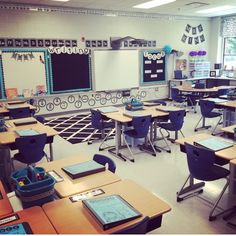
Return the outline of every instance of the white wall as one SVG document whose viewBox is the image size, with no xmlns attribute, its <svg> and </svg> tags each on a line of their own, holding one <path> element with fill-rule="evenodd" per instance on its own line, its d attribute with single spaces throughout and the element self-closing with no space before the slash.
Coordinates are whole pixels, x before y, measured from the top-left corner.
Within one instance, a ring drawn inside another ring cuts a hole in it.
<svg viewBox="0 0 236 236">
<path fill-rule="evenodd" d="M 161 48 L 167 44 L 171 45 L 173 49 L 179 50 L 185 52 L 181 59 L 188 59 L 188 53 L 192 50 L 205 50 L 208 52 L 213 48 L 212 39 L 211 21 L 204 18 L 193 19 L 187 18 L 160 17 L 156 18 L 132 17 L 126 16 L 112 17 L 88 14 L 90 15 L 73 13 L 47 12 L 40 12 L 9 10 L 4 10 L 0 9 L 0 37 L 23 38 L 44 38 L 67 39 L 77 39 L 80 45 L 84 47 L 84 43 L 82 43 L 81 38 L 85 36 L 85 39 L 110 39 L 110 37 L 121 37 L 130 36 L 138 38 L 142 38 L 148 40 L 157 40 L 157 48 Z M 202 24 L 204 30 L 205 42 L 195 45 L 191 45 L 181 42 L 181 38 L 185 30 L 186 24 L 188 24 L 194 27 Z M 174 55 L 169 55 L 167 63 L 167 73 L 168 79 L 172 78 L 174 66 Z M 155 94 L 157 89 L 155 87 L 152 98 L 155 99 L 156 97 L 163 98 L 167 97 L 167 88 L 162 86 L 158 92 L 158 96 Z M 210 54 L 210 59 L 214 61 L 215 54 Z M 145 87 L 140 90 L 146 90 L 149 88 Z"/>
</svg>

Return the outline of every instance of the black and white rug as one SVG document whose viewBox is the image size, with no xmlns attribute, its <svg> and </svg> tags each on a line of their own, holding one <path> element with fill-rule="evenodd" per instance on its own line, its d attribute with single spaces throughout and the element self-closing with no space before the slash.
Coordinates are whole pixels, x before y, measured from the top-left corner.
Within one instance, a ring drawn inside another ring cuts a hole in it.
<svg viewBox="0 0 236 236">
<path fill-rule="evenodd" d="M 54 118 L 49 120 L 49 119 L 46 120 L 45 125 L 47 125 L 53 128 L 58 132 L 60 136 L 69 142 L 73 144 L 79 143 L 82 142 L 86 142 L 91 137 L 92 140 L 99 139 L 101 135 L 101 132 L 97 131 L 92 137 L 91 136 L 91 135 L 94 130 L 94 129 L 91 125 L 91 115 L 90 113 L 88 114 L 83 114 L 75 115 L 68 117 L 64 117 Z M 114 136 L 115 134 L 115 129 L 111 130 L 111 132 L 110 129 L 104 131 L 106 135 L 110 131 L 109 136 Z"/>
</svg>

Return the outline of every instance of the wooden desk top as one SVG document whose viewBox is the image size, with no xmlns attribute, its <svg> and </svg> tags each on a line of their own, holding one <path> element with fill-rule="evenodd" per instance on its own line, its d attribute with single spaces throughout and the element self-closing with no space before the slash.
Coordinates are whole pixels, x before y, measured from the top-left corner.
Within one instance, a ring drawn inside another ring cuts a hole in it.
<svg viewBox="0 0 236 236">
<path fill-rule="evenodd" d="M 7 216 L 10 216 L 16 214 L 19 216 L 19 219 L 11 222 L 7 224 L 4 224 L 4 226 L 17 224 L 20 223 L 24 222 L 28 222 L 33 232 L 33 234 L 56 234 L 56 232 L 49 220 L 44 212 L 41 207 L 35 206 L 37 207 L 33 207 L 14 213 Z"/>
<path fill-rule="evenodd" d="M 63 198 L 66 197 L 96 188 L 116 182 L 121 180 L 120 177 L 113 173 L 108 170 L 75 179 L 70 178 L 61 168 L 67 166 L 78 163 L 81 163 L 92 159 L 85 156 L 77 155 L 79 156 L 75 156 L 54 161 L 40 164 L 37 165 L 44 168 L 47 171 L 53 170 L 62 177 L 64 178 L 64 181 L 56 183 L 54 187 L 59 196 Z"/>
<path fill-rule="evenodd" d="M 223 107 L 234 108 L 236 108 L 236 101 L 228 100 L 230 101 L 219 103 L 216 104 L 219 105 Z"/>
<path fill-rule="evenodd" d="M 126 108 L 120 108 L 118 112 L 107 113 L 105 114 L 104 115 L 109 118 L 116 121 L 123 123 L 131 122 L 132 120 L 133 119 L 129 117 L 124 115 L 123 113 L 126 111 L 128 111 L 124 109 Z M 143 110 L 138 110 L 137 112 L 145 116 L 146 115 L 150 115 L 154 118 L 156 117 L 160 117 L 167 116 L 168 114 L 168 112 L 164 112 L 156 110 L 156 107 L 159 106 L 158 104 L 157 106 L 147 107 L 145 105 Z"/>
<path fill-rule="evenodd" d="M 28 119 L 26 118 L 22 118 L 24 119 L 15 119 L 7 121 L 6 122 L 6 126 L 10 126 L 7 128 L 7 132 L 1 132 L 0 135 L 0 144 L 5 145 L 14 143 L 17 136 L 19 135 L 14 131 L 18 130 L 27 129 L 33 129 L 39 132 L 40 133 L 46 133 L 48 137 L 57 135 L 59 133 L 51 127 L 45 125 L 39 122 L 38 122 L 35 124 L 31 124 L 25 125 L 15 126 L 13 122 L 15 121 L 26 120 Z M 32 119 L 32 117 L 28 118 L 31 119 Z"/>
<path fill-rule="evenodd" d="M 221 130 L 227 133 L 234 134 L 234 128 L 236 128 L 236 125 L 231 125 L 233 126 L 229 126 L 221 128 Z"/>
<path fill-rule="evenodd" d="M 177 87 L 180 91 L 185 92 L 190 92 L 205 93 L 211 93 L 216 92 L 220 89 L 228 89 L 235 88 L 235 86 L 220 86 L 209 88 L 200 89 L 196 88 L 185 88 L 182 86 L 177 86 L 176 89 Z"/>
<path fill-rule="evenodd" d="M 209 134 L 204 133 L 200 133 L 192 136 L 179 139 L 178 139 L 175 141 L 177 144 L 184 145 L 185 142 L 192 144 L 197 141 L 198 141 L 210 138 L 216 136 L 213 136 Z M 217 156 L 224 159 L 231 160 L 235 158 L 236 158 L 236 145 L 233 146 L 229 148 L 224 149 L 220 151 L 215 152 L 216 156 Z"/>
<path fill-rule="evenodd" d="M 43 205 L 43 209 L 55 228 L 58 234 L 109 234 L 118 231 L 134 224 L 138 222 L 143 219 L 143 217 L 148 216 L 151 218 L 157 217 L 171 210 L 170 206 L 156 196 L 139 185 L 130 180 L 124 180 L 102 187 L 106 195 L 117 194 L 124 198 L 128 202 L 135 208 L 144 215 L 140 218 L 136 219 L 105 231 L 101 228 L 97 222 L 83 205 L 81 201 L 73 203 L 67 198 L 56 201 Z"/>
<path fill-rule="evenodd" d="M 2 196 L 2 199 L 0 199 L 0 217 L 7 215 L 13 212 L 13 210 L 10 202 L 8 198 L 3 185 L 1 181 L 0 182 L 0 192 Z"/>
<path fill-rule="evenodd" d="M 38 109 L 36 107 L 31 105 L 27 103 L 24 103 L 20 104 L 13 104 L 15 105 L 11 104 L 13 105 L 8 105 L 8 106 L 21 107 L 21 108 L 24 107 L 28 107 L 31 109 L 29 110 L 34 110 Z M 0 114 L 2 114 L 9 113 L 9 109 L 7 108 L 7 103 L 5 106 L 0 107 Z"/>
</svg>

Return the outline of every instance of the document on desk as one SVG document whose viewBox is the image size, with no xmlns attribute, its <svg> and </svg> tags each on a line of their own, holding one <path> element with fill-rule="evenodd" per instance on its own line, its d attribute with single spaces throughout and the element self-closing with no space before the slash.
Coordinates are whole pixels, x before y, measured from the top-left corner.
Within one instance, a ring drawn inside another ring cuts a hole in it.
<svg viewBox="0 0 236 236">
<path fill-rule="evenodd" d="M 131 118 L 136 117 L 141 117 L 146 115 L 139 111 L 125 111 L 124 113 L 123 111 L 123 115 Z"/>
<path fill-rule="evenodd" d="M 195 141 L 194 143 L 195 145 L 203 147 L 211 150 L 217 152 L 215 151 L 219 151 L 233 146 L 234 144 L 230 142 L 228 142 L 216 137 L 212 138 L 206 139 L 205 140 Z"/>
<path fill-rule="evenodd" d="M 90 161 L 84 162 L 71 165 L 70 166 L 62 167 L 63 172 L 64 171 L 73 179 L 85 176 L 96 173 L 100 172 L 105 171 L 105 166 L 102 165 L 92 160 Z"/>
<path fill-rule="evenodd" d="M 209 98 L 206 100 L 211 101 L 212 101 L 216 103 L 221 103 L 229 101 L 227 99 L 215 98 Z"/>
<path fill-rule="evenodd" d="M 102 227 L 104 231 L 105 230 L 116 226 L 136 218 L 140 217 L 142 214 L 133 207 L 119 195 L 109 195 L 111 196 L 106 196 L 97 198 L 82 200 L 82 202 L 95 217 L 95 218 Z"/>
<path fill-rule="evenodd" d="M 185 110 L 185 109 L 178 108 L 171 106 L 160 106 L 156 107 L 156 110 L 166 112 L 172 111 L 176 111 Z"/>
<path fill-rule="evenodd" d="M 38 131 L 37 131 L 33 129 L 24 129 L 22 130 L 16 130 L 15 132 L 20 136 L 30 136 L 39 134 Z"/>
<path fill-rule="evenodd" d="M 102 113 L 106 113 L 115 112 L 119 111 L 119 109 L 113 106 L 108 106 L 110 107 L 102 107 L 97 109 Z"/>
</svg>

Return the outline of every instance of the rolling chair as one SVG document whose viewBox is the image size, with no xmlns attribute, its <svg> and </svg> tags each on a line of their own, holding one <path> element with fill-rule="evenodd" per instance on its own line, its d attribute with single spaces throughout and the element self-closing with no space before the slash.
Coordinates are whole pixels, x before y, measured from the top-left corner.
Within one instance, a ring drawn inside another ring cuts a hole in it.
<svg viewBox="0 0 236 236">
<path fill-rule="evenodd" d="M 149 133 L 149 129 L 151 125 L 151 115 L 149 115 L 147 116 L 133 117 L 132 120 L 131 124 L 133 128 L 129 130 L 124 131 L 123 133 L 124 141 L 128 149 L 131 154 L 132 158 L 127 158 L 131 161 L 134 162 L 134 155 L 128 143 L 127 138 L 128 137 L 135 139 L 139 139 L 143 138 L 147 139 L 152 149 L 153 150 L 152 155 L 156 156 L 156 152 L 155 148 L 152 143 L 148 134 Z M 141 148 L 139 149 L 143 150 L 146 148 Z"/>
<path fill-rule="evenodd" d="M 105 166 L 107 165 L 109 171 L 113 172 L 114 174 L 116 170 L 116 165 L 114 161 L 110 158 L 106 156 L 98 154 L 96 154 L 93 156 L 93 160 L 98 163 Z"/>
<path fill-rule="evenodd" d="M 17 108 L 9 109 L 9 115 L 11 118 L 12 119 L 18 119 L 22 118 L 31 117 L 32 115 L 32 114 L 29 107 L 21 107 Z"/>
<path fill-rule="evenodd" d="M 105 129 L 110 129 L 110 130 L 114 128 L 114 122 L 110 121 L 108 121 L 104 118 L 99 110 L 91 109 L 91 124 L 94 129 L 94 130 L 90 136 L 87 142 L 88 145 L 93 143 L 91 139 L 96 132 L 100 131 L 101 133 L 101 137 L 103 138 L 102 142 L 99 147 L 99 151 L 106 149 L 102 147 L 102 146 L 107 139 L 108 139 L 109 135 L 110 132 L 107 133 L 107 135 L 105 135 Z M 105 147 L 107 148 L 111 147 L 109 146 Z"/>
<path fill-rule="evenodd" d="M 167 138 L 169 140 L 172 142 L 174 142 L 177 138 L 178 140 L 178 132 L 180 132 L 184 138 L 184 135 L 181 130 L 183 126 L 184 122 L 184 117 L 186 113 L 185 110 L 178 110 L 176 111 L 170 111 L 169 114 L 169 118 L 170 122 L 160 123 L 158 125 L 159 129 L 160 127 L 160 132 L 161 136 L 164 141 L 166 145 L 167 149 L 158 146 L 158 148 L 164 149 L 165 150 L 170 153 L 171 151 L 171 149 L 162 131 L 164 130 L 168 133 Z M 175 133 L 175 138 L 173 139 L 170 138 L 169 130 L 170 131 L 174 131 Z"/>
<path fill-rule="evenodd" d="M 143 218 L 143 220 L 139 222 L 134 225 L 127 228 L 126 228 L 112 234 L 146 234 L 147 232 L 147 228 L 149 221 L 150 218 L 147 216 Z"/>
<path fill-rule="evenodd" d="M 213 214 L 217 207 L 217 206 L 229 184 L 229 179 L 228 177 L 230 173 L 230 171 L 220 166 L 215 164 L 215 155 L 214 151 L 213 151 L 196 146 L 195 146 L 191 144 L 185 143 L 185 148 L 186 150 L 188 167 L 190 174 L 187 179 L 183 186 L 179 192 L 179 193 L 183 192 L 183 190 L 187 182 L 190 178 L 191 177 L 197 180 L 204 181 L 212 181 L 219 180 L 224 178 L 226 179 L 226 183 L 223 188 L 215 202 L 209 214 L 209 221 L 211 221 L 215 220 L 217 216 L 224 214 L 227 210 L 214 215 Z M 193 192 L 187 195 L 186 195 L 182 198 L 181 199 L 179 195 L 177 195 L 177 200 L 178 202 L 183 200 L 191 196 L 197 195 L 195 194 L 198 193 L 202 193 L 203 190 L 199 191 L 199 189 L 195 192 Z M 204 199 L 204 200 L 209 202 L 208 200 Z"/>
<path fill-rule="evenodd" d="M 205 122 L 206 118 L 213 118 L 220 117 L 220 118 L 214 128 L 211 134 L 214 135 L 216 134 L 214 133 L 217 127 L 220 123 L 222 119 L 222 113 L 213 111 L 214 107 L 215 107 L 215 103 L 213 101 L 205 100 L 200 100 L 199 102 L 200 106 L 201 114 L 202 115 L 200 119 L 195 127 L 194 131 L 196 132 L 197 131 L 200 129 L 207 129 L 211 127 L 210 125 L 208 126 L 205 125 Z M 201 121 L 202 121 L 202 125 L 203 126 L 199 127 L 198 126 Z"/>
<path fill-rule="evenodd" d="M 28 136 L 21 136 L 16 138 L 15 142 L 16 148 L 20 151 L 14 155 L 13 160 L 16 160 L 22 163 L 29 165 L 33 165 L 37 162 L 41 160 L 44 156 L 48 159 L 46 160 L 49 161 L 49 159 L 45 152 L 44 153 L 44 148 L 47 140 L 47 136 L 44 132 L 43 134 L 32 135 Z"/>
</svg>

